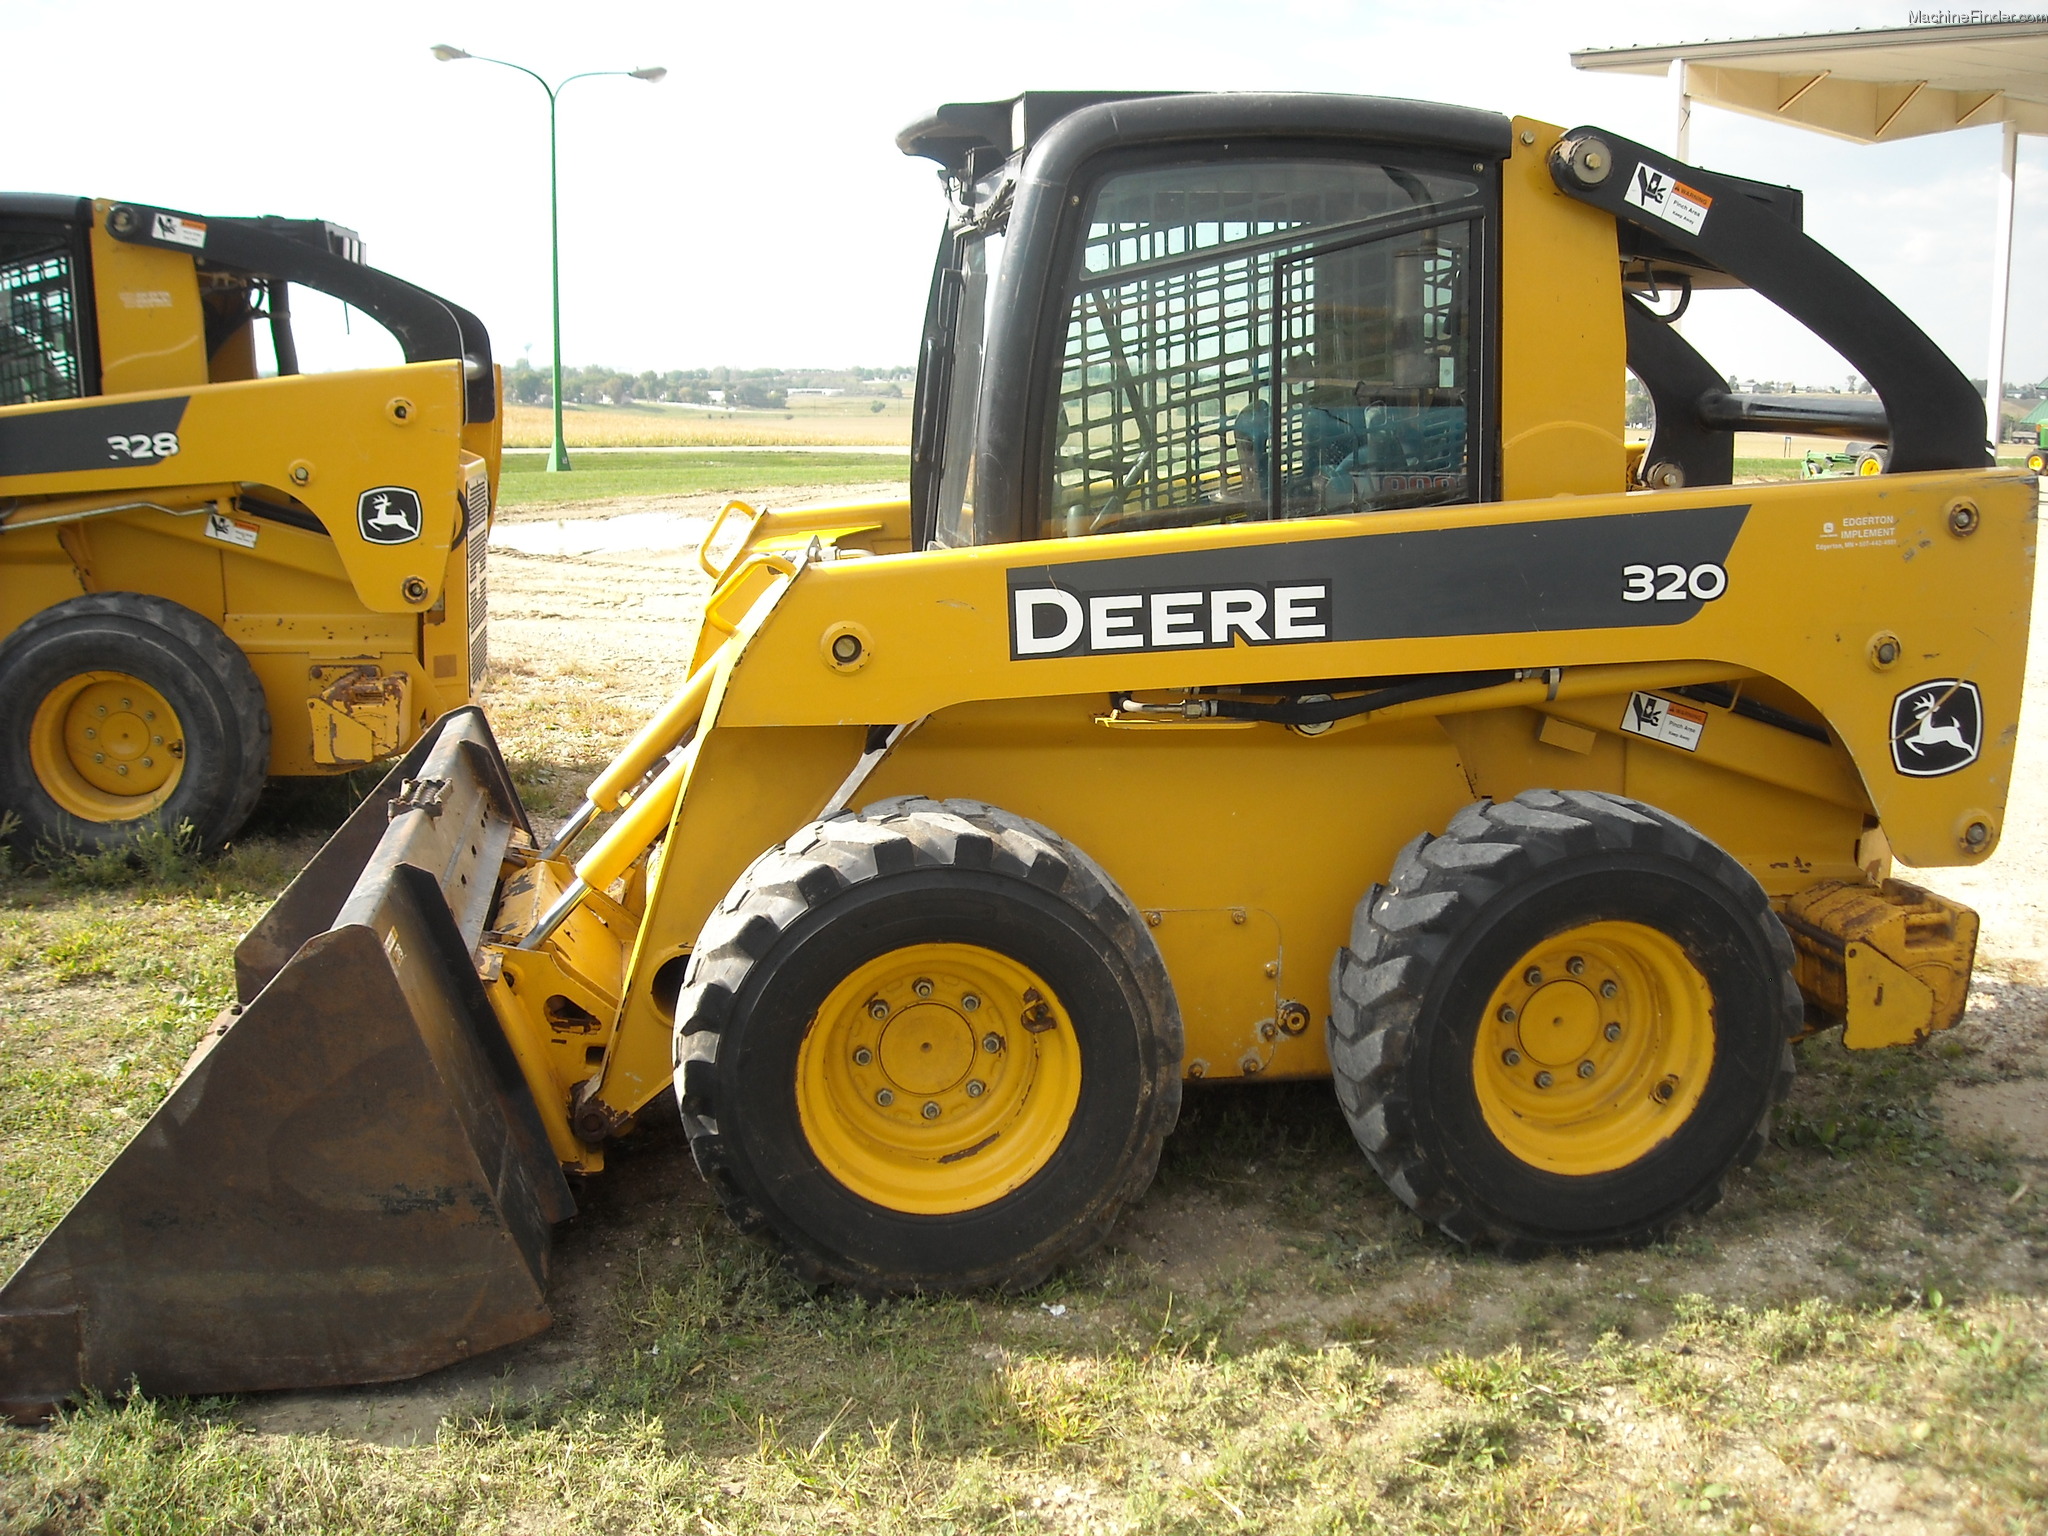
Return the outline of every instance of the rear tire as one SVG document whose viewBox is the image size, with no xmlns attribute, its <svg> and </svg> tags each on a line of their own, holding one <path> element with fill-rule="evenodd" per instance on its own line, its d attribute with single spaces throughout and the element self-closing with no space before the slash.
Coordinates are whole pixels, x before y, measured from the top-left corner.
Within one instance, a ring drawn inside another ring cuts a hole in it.
<svg viewBox="0 0 2048 1536">
<path fill-rule="evenodd" d="M 1615 795 L 1529 790 L 1508 803 L 1480 802 L 1457 814 L 1442 837 L 1420 836 L 1402 852 L 1389 883 L 1366 894 L 1333 967 L 1330 1051 L 1340 1104 L 1366 1156 L 1403 1203 L 1459 1241 L 1514 1246 L 1591 1246 L 1645 1241 L 1718 1200 L 1726 1173 L 1760 1153 L 1794 1070 L 1789 1040 L 1803 1022 L 1790 941 L 1755 880 L 1725 852 L 1673 816 Z"/>
<path fill-rule="evenodd" d="M 1140 915 L 1098 865 L 1042 827 L 978 802 L 904 797 L 812 825 L 753 865 L 707 922 L 678 999 L 675 1053 L 679 1102 L 698 1166 L 742 1230 L 772 1234 L 805 1280 L 843 1282 L 870 1293 L 1026 1288 L 1104 1239 L 1124 1205 L 1148 1186 L 1180 1106 L 1181 1023 L 1166 971 Z"/>
<path fill-rule="evenodd" d="M 241 829 L 265 785 L 270 753 L 270 721 L 261 687 L 244 655 L 206 618 L 164 598 L 136 593 L 103 593 L 74 598 L 31 617 L 0 648 L 0 806 L 19 819 L 9 841 L 25 854 L 42 847 L 94 850 L 121 845 L 146 827 L 190 825 L 201 848 L 216 849 Z"/>
</svg>

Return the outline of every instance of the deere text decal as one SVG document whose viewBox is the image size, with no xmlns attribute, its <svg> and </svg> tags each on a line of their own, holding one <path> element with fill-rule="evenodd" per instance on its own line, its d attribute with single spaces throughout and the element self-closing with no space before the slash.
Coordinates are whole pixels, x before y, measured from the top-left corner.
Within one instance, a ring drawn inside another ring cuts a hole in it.
<svg viewBox="0 0 2048 1536">
<path fill-rule="evenodd" d="M 1749 509 L 1741 504 L 1613 515 L 1457 526 L 1012 566 L 1006 573 L 1012 660 L 1043 659 L 1414 637 L 1661 626 L 1686 622 L 1729 589 L 1726 562 Z M 1640 571 L 1661 578 L 1643 591 Z"/>
</svg>

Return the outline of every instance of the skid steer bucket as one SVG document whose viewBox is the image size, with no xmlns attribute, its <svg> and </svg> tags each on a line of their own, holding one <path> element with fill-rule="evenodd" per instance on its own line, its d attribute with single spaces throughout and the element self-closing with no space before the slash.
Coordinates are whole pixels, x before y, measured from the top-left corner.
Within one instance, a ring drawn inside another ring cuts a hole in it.
<svg viewBox="0 0 2048 1536">
<path fill-rule="evenodd" d="M 0 1412 L 31 1419 L 84 1389 L 192 1395 L 404 1379 L 547 1328 L 545 1288 L 552 1224 L 574 1213 L 568 1189 L 513 1055 L 490 1009 L 472 962 L 507 847 L 531 841 L 523 811 L 480 710 L 446 715 L 392 771 L 244 941 L 237 955 L 239 996 L 158 1110 L 0 1292 Z"/>
</svg>

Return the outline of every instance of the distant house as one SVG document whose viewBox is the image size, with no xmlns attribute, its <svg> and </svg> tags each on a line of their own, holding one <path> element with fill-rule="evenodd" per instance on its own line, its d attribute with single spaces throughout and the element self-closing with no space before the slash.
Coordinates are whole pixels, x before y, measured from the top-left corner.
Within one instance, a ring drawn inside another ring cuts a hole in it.
<svg viewBox="0 0 2048 1536">
<path fill-rule="evenodd" d="M 786 391 L 787 398 L 792 399 L 803 397 L 831 397 L 842 396 L 846 391 L 842 388 L 829 388 L 793 387 Z"/>
</svg>

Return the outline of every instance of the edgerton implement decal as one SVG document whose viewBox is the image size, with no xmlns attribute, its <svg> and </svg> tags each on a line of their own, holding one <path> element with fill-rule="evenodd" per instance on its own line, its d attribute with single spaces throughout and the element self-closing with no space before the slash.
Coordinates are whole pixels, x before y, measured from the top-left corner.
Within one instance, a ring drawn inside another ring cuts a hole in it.
<svg viewBox="0 0 2048 1536">
<path fill-rule="evenodd" d="M 1014 566 L 1007 571 L 1011 658 L 1020 660 L 1400 638 L 1663 626 L 1685 623 L 1728 590 L 1726 562 L 1749 509 L 1741 504 L 1604 516 L 1509 522 Z"/>
<path fill-rule="evenodd" d="M 417 493 L 409 488 L 386 486 L 365 491 L 359 496 L 358 511 L 359 532 L 367 542 L 382 545 L 394 545 L 413 541 L 419 537 L 423 526 L 422 504 Z"/>
<path fill-rule="evenodd" d="M 1900 774 L 1917 778 L 1948 775 L 1972 764 L 1980 754 L 1983 729 L 1982 701 L 1976 685 L 1968 680 L 1942 679 L 1919 683 L 1896 696 L 1891 713 L 1890 741 L 1894 767 Z"/>
</svg>

